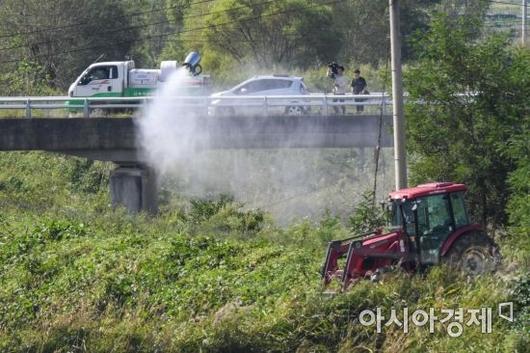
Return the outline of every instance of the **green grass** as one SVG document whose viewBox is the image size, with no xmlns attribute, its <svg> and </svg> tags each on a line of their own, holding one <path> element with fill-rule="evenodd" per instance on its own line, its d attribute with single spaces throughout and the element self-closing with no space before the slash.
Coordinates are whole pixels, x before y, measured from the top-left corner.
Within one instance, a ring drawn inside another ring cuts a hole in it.
<svg viewBox="0 0 530 353">
<path fill-rule="evenodd" d="M 38 153 L 5 153 L 0 156 L 0 352 L 366 352 L 524 352 L 528 345 L 529 291 L 528 266 L 530 262 L 528 237 L 508 234 L 501 242 L 506 268 L 495 276 L 485 276 L 475 281 L 469 280 L 443 267 L 436 267 L 424 274 L 389 273 L 380 283 L 362 282 L 347 293 L 330 297 L 322 294 L 318 275 L 327 240 L 346 236 L 348 229 L 337 219 L 328 215 L 320 220 L 300 221 L 283 228 L 277 227 L 268 215 L 258 210 L 244 211 L 227 197 L 213 201 L 175 199 L 158 217 L 130 216 L 120 209 L 111 210 L 106 192 L 110 165 Z M 494 317 L 492 334 L 481 334 L 479 327 L 465 327 L 462 337 L 451 339 L 440 324 L 432 335 L 424 328 L 412 328 L 406 335 L 396 326 L 385 327 L 382 334 L 375 334 L 375 327 L 360 326 L 357 318 L 362 309 L 380 307 L 387 316 L 390 309 L 467 308 L 494 307 L 503 301 L 515 301 L 517 320 L 514 324 Z"/>
</svg>

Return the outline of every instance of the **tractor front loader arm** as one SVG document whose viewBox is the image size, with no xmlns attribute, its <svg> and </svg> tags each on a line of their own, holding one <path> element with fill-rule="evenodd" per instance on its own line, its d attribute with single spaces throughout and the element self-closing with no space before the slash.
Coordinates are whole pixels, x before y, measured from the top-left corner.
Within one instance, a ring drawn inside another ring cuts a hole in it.
<svg viewBox="0 0 530 353">
<path fill-rule="evenodd" d="M 392 265 L 401 261 L 409 261 L 411 255 L 407 249 L 402 232 L 395 231 L 385 234 L 379 232 L 369 233 L 341 240 L 333 241 L 329 243 L 325 262 L 322 271 L 322 277 L 325 288 L 331 283 L 333 279 L 338 279 L 341 283 L 341 290 L 345 290 L 358 280 L 374 274 L 381 269 Z M 345 263 L 339 265 L 339 259 L 345 258 Z"/>
<path fill-rule="evenodd" d="M 324 286 L 326 286 L 335 278 L 339 278 L 342 280 L 344 271 L 339 268 L 338 260 L 351 252 L 352 244 L 356 244 L 366 237 L 377 233 L 372 232 L 364 234 L 353 236 L 349 238 L 341 240 L 336 240 L 329 242 L 325 261 L 322 267 L 321 273 Z"/>
</svg>

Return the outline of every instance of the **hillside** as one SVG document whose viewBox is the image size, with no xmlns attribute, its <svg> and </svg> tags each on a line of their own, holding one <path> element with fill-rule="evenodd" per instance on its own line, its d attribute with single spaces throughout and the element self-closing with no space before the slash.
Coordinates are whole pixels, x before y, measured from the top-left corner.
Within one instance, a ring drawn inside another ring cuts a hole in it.
<svg viewBox="0 0 530 353">
<path fill-rule="evenodd" d="M 528 347 L 529 245 L 527 237 L 507 234 L 499 240 L 504 258 L 504 267 L 498 274 L 471 280 L 440 266 L 422 274 L 388 273 L 380 283 L 364 281 L 345 294 L 329 296 L 321 292 L 318 272 L 328 239 L 345 237 L 349 230 L 331 215 L 318 221 L 300 221 L 283 228 L 277 227 L 267 214 L 257 210 L 242 211 L 239 205 L 222 198 L 215 201 L 175 200 L 180 206 L 166 210 L 157 217 L 131 217 L 122 210 L 110 210 L 106 190 L 108 165 L 38 153 L 2 153 L 0 159 L 0 352 L 406 352 L 523 352 Z M 375 334 L 375 326 L 365 327 L 357 321 L 360 311 L 380 307 L 387 318 L 391 308 L 401 310 L 456 308 L 494 308 L 491 334 L 482 334 L 479 326 L 464 326 L 463 334 L 455 339 L 447 334 L 447 324 L 436 323 L 434 333 L 430 334 L 427 327 L 411 327 L 407 335 L 396 325 L 384 327 L 381 334 Z M 514 301 L 516 320 L 513 324 L 496 316 L 497 303 Z"/>
</svg>

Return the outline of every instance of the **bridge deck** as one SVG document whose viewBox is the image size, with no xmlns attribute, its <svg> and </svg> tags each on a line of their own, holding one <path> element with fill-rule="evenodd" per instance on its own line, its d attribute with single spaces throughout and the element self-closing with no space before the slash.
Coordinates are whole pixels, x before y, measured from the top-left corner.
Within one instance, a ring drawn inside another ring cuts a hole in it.
<svg viewBox="0 0 530 353">
<path fill-rule="evenodd" d="M 380 116 L 305 116 L 295 117 L 279 116 L 277 117 L 200 117 L 194 122 L 196 134 L 194 135 L 195 141 L 199 147 L 213 149 L 257 149 L 280 148 L 335 148 L 372 147 L 377 146 Z M 137 127 L 133 118 L 110 118 L 80 118 L 0 119 L 0 151 L 41 150 L 77 155 L 99 160 L 110 160 L 118 162 L 138 162 Z M 391 116 L 384 116 L 381 140 L 381 147 L 392 147 L 391 127 L 392 121 Z"/>
</svg>

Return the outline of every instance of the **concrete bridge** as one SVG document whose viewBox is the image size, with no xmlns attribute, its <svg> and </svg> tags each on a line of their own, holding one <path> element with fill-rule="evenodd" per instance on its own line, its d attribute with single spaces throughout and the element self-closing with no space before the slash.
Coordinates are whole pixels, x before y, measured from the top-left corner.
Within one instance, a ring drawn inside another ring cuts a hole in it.
<svg viewBox="0 0 530 353">
<path fill-rule="evenodd" d="M 118 165 L 110 176 L 110 191 L 113 205 L 125 205 L 131 213 L 143 210 L 157 212 L 157 190 L 156 175 L 143 158 L 139 146 L 137 130 L 134 118 L 105 118 L 84 118 L 0 119 L 0 151 L 20 151 L 39 150 L 83 157 L 93 160 L 111 161 Z M 305 116 L 289 117 L 285 116 L 257 117 L 199 117 L 195 123 L 199 132 L 194 138 L 197 148 L 210 149 L 260 149 L 283 148 L 367 148 L 377 146 L 380 122 L 382 122 L 381 147 L 392 147 L 392 116 L 366 116 Z"/>
</svg>

